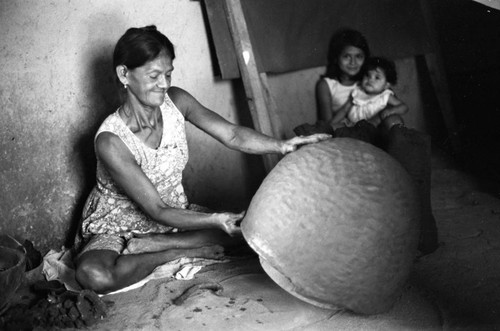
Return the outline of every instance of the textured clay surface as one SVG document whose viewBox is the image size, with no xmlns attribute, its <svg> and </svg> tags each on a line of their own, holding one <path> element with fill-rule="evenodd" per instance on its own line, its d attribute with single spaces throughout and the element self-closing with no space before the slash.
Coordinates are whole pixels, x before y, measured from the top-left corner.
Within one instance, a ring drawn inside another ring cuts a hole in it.
<svg viewBox="0 0 500 331">
<path fill-rule="evenodd" d="M 346 309 L 365 314 L 381 313 L 390 309 L 399 295 L 407 279 L 415 255 L 418 236 L 419 212 L 419 203 L 410 177 L 397 161 L 381 150 L 371 145 L 347 138 L 336 138 L 316 144 L 306 146 L 282 159 L 266 178 L 252 200 L 242 225 L 243 234 L 251 246 L 265 261 L 264 268 L 279 285 L 292 294 L 306 301 L 321 307 Z"/>
</svg>

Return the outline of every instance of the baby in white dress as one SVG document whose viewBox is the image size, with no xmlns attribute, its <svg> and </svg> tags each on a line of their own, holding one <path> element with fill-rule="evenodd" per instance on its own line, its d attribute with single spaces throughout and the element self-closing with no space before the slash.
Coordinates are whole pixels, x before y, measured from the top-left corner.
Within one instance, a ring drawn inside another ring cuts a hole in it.
<svg viewBox="0 0 500 331">
<path fill-rule="evenodd" d="M 384 121 L 388 128 L 396 124 L 405 125 L 401 116 L 408 111 L 408 107 L 401 100 L 396 97 L 391 89 L 397 82 L 397 74 L 395 68 L 394 62 L 384 58 L 378 57 L 372 57 L 367 60 L 362 80 L 351 92 L 351 96 L 347 103 L 342 106 L 332 119 L 330 123 L 334 129 L 345 126 L 353 126 L 361 120 L 365 120 L 377 127 Z"/>
</svg>

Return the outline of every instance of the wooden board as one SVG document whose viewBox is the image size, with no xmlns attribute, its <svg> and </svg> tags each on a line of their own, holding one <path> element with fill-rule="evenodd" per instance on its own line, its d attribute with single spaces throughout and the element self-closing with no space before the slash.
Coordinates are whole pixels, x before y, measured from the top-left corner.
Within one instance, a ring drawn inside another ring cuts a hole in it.
<svg viewBox="0 0 500 331">
<path fill-rule="evenodd" d="M 273 129 L 269 113 L 268 101 L 271 99 L 266 97 L 265 91 L 256 65 L 254 52 L 243 13 L 240 0 L 224 0 L 225 9 L 231 33 L 239 68 L 244 85 L 248 103 L 255 130 L 269 136 L 274 136 Z M 278 163 L 280 156 L 276 154 L 267 154 L 263 156 L 266 171 L 268 172 Z"/>
</svg>

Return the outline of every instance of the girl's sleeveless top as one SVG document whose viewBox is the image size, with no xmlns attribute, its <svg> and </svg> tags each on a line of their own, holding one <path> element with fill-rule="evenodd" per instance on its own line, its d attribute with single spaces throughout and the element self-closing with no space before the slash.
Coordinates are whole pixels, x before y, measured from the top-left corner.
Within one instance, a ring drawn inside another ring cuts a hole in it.
<svg viewBox="0 0 500 331">
<path fill-rule="evenodd" d="M 332 100 L 332 110 L 335 114 L 348 100 L 351 93 L 358 84 L 354 84 L 350 86 L 346 86 L 341 84 L 336 80 L 328 77 L 324 77 L 324 79 L 328 85 L 331 94 Z"/>
<path fill-rule="evenodd" d="M 182 185 L 182 173 L 188 160 L 188 150 L 185 131 L 185 121 L 183 116 L 168 96 L 166 94 L 164 104 L 160 107 L 163 120 L 163 131 L 160 146 L 156 149 L 151 148 L 146 145 L 131 131 L 120 117 L 118 110 L 106 118 L 96 133 L 95 138 L 102 132 L 110 132 L 118 136 L 128 148 L 143 171 L 153 184 L 164 202 L 171 207 L 186 209 L 189 204 Z M 83 239 L 95 234 L 157 233 L 163 233 L 176 231 L 176 229 L 158 224 L 150 219 L 143 213 L 137 205 L 124 194 L 112 179 L 99 158 L 97 158 L 97 183 L 88 198 L 83 211 L 82 230 Z"/>
</svg>

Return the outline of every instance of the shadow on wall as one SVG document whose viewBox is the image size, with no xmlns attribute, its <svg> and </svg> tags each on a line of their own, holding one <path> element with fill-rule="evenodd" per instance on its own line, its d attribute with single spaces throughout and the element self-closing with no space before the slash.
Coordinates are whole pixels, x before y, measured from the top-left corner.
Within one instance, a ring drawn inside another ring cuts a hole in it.
<svg viewBox="0 0 500 331">
<path fill-rule="evenodd" d="M 424 55 L 416 55 L 416 65 L 418 73 L 419 83 L 421 90 L 423 105 L 422 105 L 424 124 L 423 126 L 427 129 L 432 138 L 433 143 L 435 143 L 440 147 L 452 152 L 451 142 L 449 138 L 449 133 L 446 128 L 442 112 L 441 112 L 435 90 L 431 79 L 431 75 Z"/>
<path fill-rule="evenodd" d="M 112 56 L 114 44 L 101 44 L 97 43 L 89 45 L 84 55 L 86 58 L 86 66 L 85 75 L 82 79 L 81 87 L 86 91 L 86 108 L 83 110 L 87 113 L 83 117 L 83 126 L 85 127 L 75 139 L 74 146 L 75 160 L 74 158 L 75 166 L 80 169 L 79 173 L 83 176 L 83 186 L 80 191 L 81 195 L 78 199 L 73 211 L 69 228 L 66 235 L 65 246 L 72 248 L 81 223 L 81 216 L 86 200 L 96 181 L 96 160 L 94 148 L 94 136 L 100 125 L 106 117 L 119 107 L 122 92 L 116 79 L 112 65 Z M 91 30 L 95 27 L 103 27 L 97 24 L 90 27 Z"/>
<path fill-rule="evenodd" d="M 451 93 L 451 97 L 458 126 L 462 147 L 460 161 L 467 170 L 491 182 L 495 182 L 497 195 L 500 191 L 500 134 L 498 127 L 500 120 L 500 98 L 498 98 L 498 78 L 500 74 L 500 11 L 472 1 L 462 0 L 444 0 L 432 2 L 436 21 L 440 23 L 438 29 L 438 36 Z"/>
<path fill-rule="evenodd" d="M 234 189 L 228 189 L 228 178 L 220 178 L 212 176 L 210 164 L 214 167 L 218 167 L 218 163 L 227 161 L 227 159 L 213 159 L 211 154 L 205 155 L 208 159 L 208 167 L 200 167 L 206 171 L 199 171 L 199 168 L 195 168 L 194 158 L 190 158 L 183 179 L 184 188 L 190 202 L 204 206 L 217 211 L 228 211 L 239 212 L 247 209 L 252 198 L 266 175 L 262 156 L 244 153 L 240 153 L 243 160 L 241 172 L 242 178 L 242 182 L 238 184 L 244 188 L 242 194 L 236 193 Z M 231 92 L 234 96 L 233 100 L 236 111 L 235 117 L 231 121 L 245 127 L 254 128 L 253 123 L 248 106 L 244 88 L 241 80 L 236 79 L 231 81 Z M 194 135 L 187 138 L 191 143 L 196 144 Z M 206 137 L 216 143 L 215 139 L 207 135 Z M 194 148 L 190 150 L 190 156 L 194 155 Z M 229 183 L 229 186 L 236 185 L 233 183 Z M 226 167 L 221 163 L 220 167 Z M 220 180 L 226 181 L 223 184 Z M 188 134 L 190 124 L 188 124 Z M 204 162 L 203 159 L 199 162 Z"/>
</svg>

